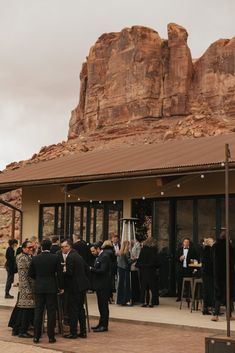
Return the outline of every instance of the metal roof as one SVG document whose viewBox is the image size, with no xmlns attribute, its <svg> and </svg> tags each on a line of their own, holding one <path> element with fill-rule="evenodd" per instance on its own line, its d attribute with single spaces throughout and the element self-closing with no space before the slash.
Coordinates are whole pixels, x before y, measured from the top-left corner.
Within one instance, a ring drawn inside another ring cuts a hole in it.
<svg viewBox="0 0 235 353">
<path fill-rule="evenodd" d="M 231 151 L 231 162 L 235 162 L 235 132 L 231 134 L 178 141 L 168 141 L 155 144 L 148 144 L 133 146 L 127 146 L 83 153 L 77 153 L 47 161 L 42 161 L 37 163 L 24 166 L 14 170 L 10 170 L 0 174 L 0 189 L 12 187 L 19 187 L 25 185 L 36 185 L 51 184 L 91 181 L 129 177 L 156 175 L 161 175 L 187 172 L 199 170 L 222 169 L 221 163 L 225 160 L 225 144 L 228 143 Z"/>
</svg>

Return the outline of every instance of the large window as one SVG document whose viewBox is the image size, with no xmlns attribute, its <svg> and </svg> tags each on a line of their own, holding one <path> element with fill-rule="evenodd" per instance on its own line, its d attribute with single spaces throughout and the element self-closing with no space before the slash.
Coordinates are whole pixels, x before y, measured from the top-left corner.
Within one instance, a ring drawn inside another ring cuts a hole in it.
<svg viewBox="0 0 235 353">
<path fill-rule="evenodd" d="M 169 229 L 170 231 L 169 222 L 169 201 L 156 201 L 154 204 L 154 220 L 156 232 L 156 237 L 158 241 L 158 246 L 160 251 L 164 251 L 168 252 L 169 250 L 169 242 L 170 238 Z"/>
<path fill-rule="evenodd" d="M 73 233 L 79 233 L 83 239 L 91 243 L 100 240 L 108 239 L 110 235 L 114 233 L 120 235 L 120 220 L 122 217 L 122 201 L 108 202 L 96 202 L 73 203 L 68 203 L 65 211 L 64 204 L 48 205 L 40 205 L 39 226 L 39 238 L 41 239 L 44 237 L 54 235 L 64 236 L 64 230 L 66 237 L 71 237 Z M 66 220 L 66 225 L 64 228 L 64 223 Z"/>
<path fill-rule="evenodd" d="M 184 237 L 187 237 L 193 240 L 193 200 L 185 200 L 181 199 L 183 200 L 177 200 L 176 209 L 176 244 L 177 246 L 181 242 Z"/>
<path fill-rule="evenodd" d="M 215 235 L 216 223 L 216 200 L 214 199 L 199 199 L 198 202 L 198 241 L 199 241 L 205 237 L 214 237 Z"/>
</svg>

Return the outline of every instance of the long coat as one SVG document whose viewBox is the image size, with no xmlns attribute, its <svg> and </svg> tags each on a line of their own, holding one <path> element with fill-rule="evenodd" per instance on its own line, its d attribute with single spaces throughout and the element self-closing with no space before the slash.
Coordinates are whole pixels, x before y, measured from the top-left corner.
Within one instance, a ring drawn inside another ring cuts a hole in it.
<svg viewBox="0 0 235 353">
<path fill-rule="evenodd" d="M 23 252 L 16 256 L 16 262 L 18 270 L 19 280 L 19 297 L 17 305 L 17 307 L 22 308 L 33 308 L 35 307 L 34 286 L 34 281 L 29 277 L 28 273 L 30 265 L 32 258 L 28 255 Z"/>
</svg>

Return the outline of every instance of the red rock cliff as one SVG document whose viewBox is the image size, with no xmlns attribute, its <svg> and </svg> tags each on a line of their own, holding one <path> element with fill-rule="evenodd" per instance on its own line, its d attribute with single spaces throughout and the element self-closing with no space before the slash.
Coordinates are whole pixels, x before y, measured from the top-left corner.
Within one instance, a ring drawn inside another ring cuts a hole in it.
<svg viewBox="0 0 235 353">
<path fill-rule="evenodd" d="M 230 40 L 220 40 L 212 44 L 203 56 L 193 63 L 190 51 L 187 45 L 187 31 L 181 26 L 174 24 L 168 24 L 168 40 L 161 39 L 156 31 L 145 27 L 137 26 L 126 28 L 118 33 L 103 34 L 91 49 L 86 61 L 83 65 L 80 77 L 81 82 L 79 104 L 72 113 L 69 126 L 68 138 L 98 137 L 105 140 L 108 136 L 116 138 L 131 135 L 131 131 L 136 135 L 141 134 L 149 129 L 156 134 L 157 139 L 162 139 L 169 127 L 169 118 L 176 118 L 170 124 L 171 132 L 170 137 L 177 137 L 177 133 L 182 130 L 182 120 L 176 119 L 183 119 L 185 127 L 195 125 L 194 137 L 210 134 L 216 134 L 217 123 L 223 124 L 218 128 L 231 129 L 231 120 L 235 115 L 235 77 L 234 73 L 235 53 L 235 37 Z M 184 130 L 182 135 L 192 136 L 192 132 Z M 208 132 L 204 127 L 205 123 L 208 127 Z"/>
</svg>

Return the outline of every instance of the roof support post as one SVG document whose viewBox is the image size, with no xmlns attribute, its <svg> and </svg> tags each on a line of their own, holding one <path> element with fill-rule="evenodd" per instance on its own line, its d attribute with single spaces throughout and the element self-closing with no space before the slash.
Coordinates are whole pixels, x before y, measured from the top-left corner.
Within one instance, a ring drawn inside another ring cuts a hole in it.
<svg viewBox="0 0 235 353">
<path fill-rule="evenodd" d="M 230 281 L 230 247 L 229 226 L 229 162 L 230 154 L 229 145 L 225 143 L 225 210 L 226 242 L 226 308 L 227 330 L 227 337 L 230 337 L 230 323 L 231 309 L 231 305 L 230 286 L 231 286 Z"/>
<path fill-rule="evenodd" d="M 65 240 L 67 238 L 66 234 L 67 228 L 67 183 L 64 188 L 64 236 Z"/>
</svg>

